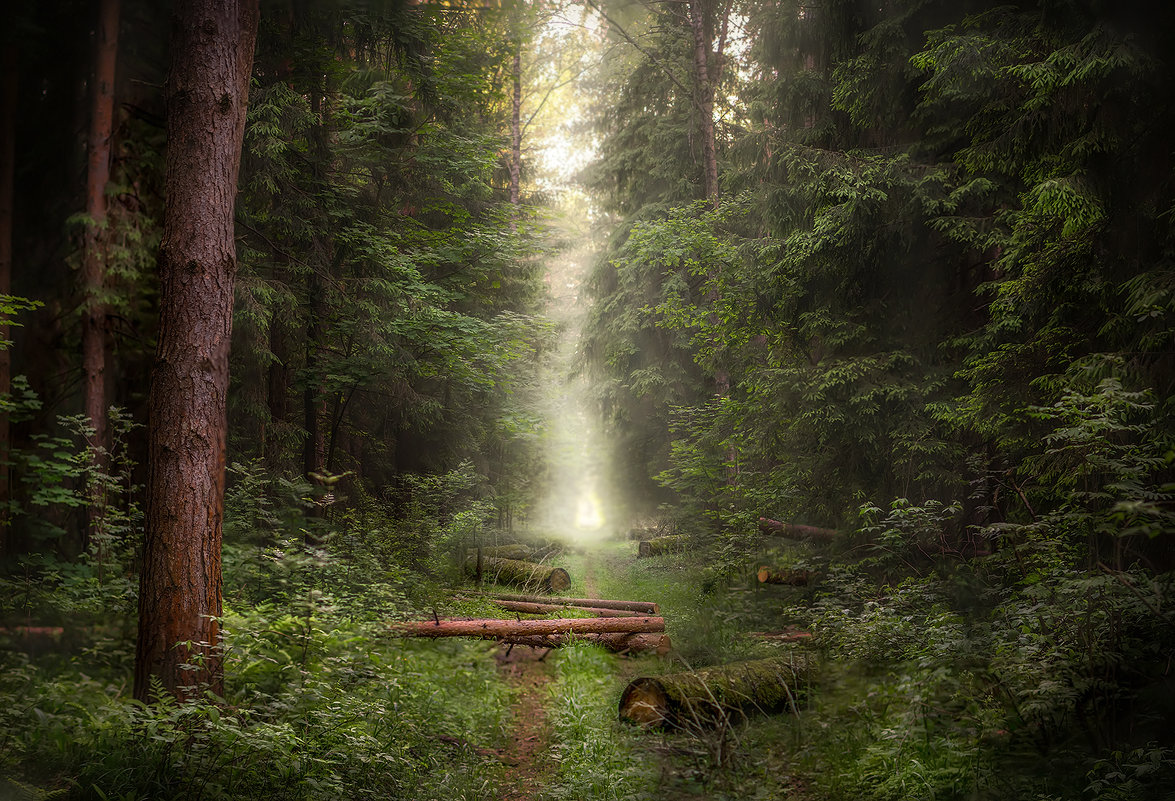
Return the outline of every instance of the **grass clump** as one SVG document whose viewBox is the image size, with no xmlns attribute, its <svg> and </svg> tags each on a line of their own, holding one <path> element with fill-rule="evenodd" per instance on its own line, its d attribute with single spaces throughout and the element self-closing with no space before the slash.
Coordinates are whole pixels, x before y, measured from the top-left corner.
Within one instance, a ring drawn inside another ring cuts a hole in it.
<svg viewBox="0 0 1175 801">
<path fill-rule="evenodd" d="M 573 644 L 559 650 L 555 656 L 556 679 L 551 688 L 550 710 L 553 735 L 553 751 L 558 761 L 558 771 L 543 797 L 549 801 L 619 801 L 648 797 L 652 784 L 647 767 L 631 747 L 631 735 L 624 731 L 617 720 L 616 703 L 620 689 L 615 674 L 614 658 L 595 645 Z"/>
</svg>

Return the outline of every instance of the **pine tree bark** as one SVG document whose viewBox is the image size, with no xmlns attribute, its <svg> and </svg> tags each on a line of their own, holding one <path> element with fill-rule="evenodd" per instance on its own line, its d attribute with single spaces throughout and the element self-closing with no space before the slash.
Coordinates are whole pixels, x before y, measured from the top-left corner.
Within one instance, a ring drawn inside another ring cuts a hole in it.
<svg viewBox="0 0 1175 801">
<path fill-rule="evenodd" d="M 520 203 L 521 147 L 522 132 L 521 125 L 521 37 L 515 44 L 512 65 L 512 108 L 511 131 L 511 158 L 509 167 L 510 201 L 516 216 Z"/>
<path fill-rule="evenodd" d="M 105 279 L 106 186 L 110 179 L 111 147 L 114 125 L 114 88 L 117 59 L 119 16 L 119 0 L 101 0 L 96 34 L 97 48 L 93 80 L 90 124 L 88 141 L 86 207 L 87 222 L 83 250 L 82 279 L 85 304 L 82 322 L 82 356 L 84 379 L 84 414 L 95 431 L 89 443 L 93 452 L 106 445 L 106 307 L 102 301 Z M 91 521 L 100 514 L 100 501 L 91 489 Z"/>
<path fill-rule="evenodd" d="M 154 678 L 165 691 L 186 699 L 203 686 L 219 695 L 224 691 L 218 620 L 221 614 L 221 554 L 229 351 L 236 261 L 233 217 L 248 90 L 258 17 L 258 0 L 190 0 L 175 6 L 171 47 L 173 57 L 167 90 L 166 198 L 163 239 L 159 256 L 160 288 L 160 326 L 149 401 L 147 511 L 134 686 L 135 698 L 148 701 Z"/>
<path fill-rule="evenodd" d="M 713 205 L 717 204 L 719 193 L 716 153 L 716 136 L 714 118 L 714 106 L 715 86 L 711 79 L 710 56 L 710 36 L 706 33 L 705 14 L 701 0 L 689 0 L 688 9 L 694 47 L 693 52 L 695 79 L 695 102 L 699 115 L 699 131 L 701 140 L 703 165 L 703 183 L 705 198 Z"/>
<path fill-rule="evenodd" d="M 17 50 L 15 44 L 7 42 L 0 46 L 0 294 L 11 294 L 11 281 L 13 254 L 16 119 L 17 115 Z M 8 502 L 10 498 L 10 474 L 8 464 L 10 449 L 10 425 L 7 413 L 0 408 L 0 559 L 8 555 Z M 0 397 L 11 392 L 11 354 L 7 346 L 0 346 Z M 0 339 L 7 341 L 10 333 L 7 317 L 0 314 Z"/>
</svg>

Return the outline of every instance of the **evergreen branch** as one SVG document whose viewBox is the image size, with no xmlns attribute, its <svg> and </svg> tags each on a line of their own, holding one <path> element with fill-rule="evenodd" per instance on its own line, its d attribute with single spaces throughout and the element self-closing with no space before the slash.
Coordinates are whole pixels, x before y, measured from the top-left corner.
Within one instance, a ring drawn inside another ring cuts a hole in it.
<svg viewBox="0 0 1175 801">
<path fill-rule="evenodd" d="M 694 92 L 686 87 L 667 66 L 662 63 L 656 56 L 642 46 L 631 36 L 593 0 L 586 0 L 587 5 L 598 12 L 622 37 L 647 58 L 666 75 L 669 80 L 689 97 L 693 105 L 701 110 L 700 102 L 694 96 Z"/>
</svg>

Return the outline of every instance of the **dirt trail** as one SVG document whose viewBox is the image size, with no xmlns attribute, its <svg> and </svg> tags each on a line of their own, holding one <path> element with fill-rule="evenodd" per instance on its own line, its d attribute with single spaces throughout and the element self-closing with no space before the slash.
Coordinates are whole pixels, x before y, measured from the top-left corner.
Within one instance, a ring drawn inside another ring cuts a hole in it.
<svg viewBox="0 0 1175 801">
<path fill-rule="evenodd" d="M 502 645 L 497 657 L 501 671 L 508 681 L 520 691 L 512 709 L 511 738 L 502 755 L 508 767 L 502 786 L 502 801 L 532 801 L 539 797 L 543 783 L 543 777 L 550 764 L 547 754 L 550 732 L 545 709 L 547 698 L 547 686 L 552 679 L 550 668 L 545 659 L 548 649 Z"/>
<path fill-rule="evenodd" d="M 553 678 L 551 668 L 546 659 L 548 649 L 502 645 L 496 656 L 501 673 L 520 692 L 512 708 L 511 739 L 501 755 L 508 769 L 502 784 L 502 801 L 534 801 L 540 797 L 546 773 L 554 766 L 548 754 L 550 730 L 545 708 L 548 694 L 547 688 Z M 587 598 L 599 598 L 593 559 L 589 553 L 583 564 L 584 589 Z"/>
</svg>

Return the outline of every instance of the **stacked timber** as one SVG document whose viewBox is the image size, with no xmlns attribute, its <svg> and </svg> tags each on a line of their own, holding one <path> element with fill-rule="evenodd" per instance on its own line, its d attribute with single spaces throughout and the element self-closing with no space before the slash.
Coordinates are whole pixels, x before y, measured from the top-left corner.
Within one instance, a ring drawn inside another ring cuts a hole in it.
<svg viewBox="0 0 1175 801">
<path fill-rule="evenodd" d="M 628 610 L 589 606 L 562 604 L 538 603 L 491 599 L 492 603 L 505 610 L 525 614 L 548 614 L 562 612 L 570 612 L 588 614 L 592 614 L 598 617 L 636 617 L 643 613 Z"/>
<path fill-rule="evenodd" d="M 794 655 L 743 662 L 657 677 L 641 677 L 632 681 L 623 692 L 619 704 L 619 718 L 648 728 L 700 728 L 714 725 L 758 711 L 772 712 L 788 709 L 795 712 L 809 673 L 808 660 Z"/>
<path fill-rule="evenodd" d="M 762 566 L 758 569 L 757 576 L 759 583 L 795 586 L 806 586 L 813 582 L 815 576 L 813 572 L 805 570 L 774 568 Z"/>
<path fill-rule="evenodd" d="M 659 606 L 652 602 L 587 598 L 569 598 L 558 596 L 551 596 L 512 594 L 493 593 L 489 595 L 493 601 L 512 601 L 569 606 L 587 606 L 610 609 L 632 611 L 647 615 L 659 615 Z"/>
<path fill-rule="evenodd" d="M 555 592 L 566 589 L 571 586 L 571 581 L 566 569 L 519 560 L 489 557 L 483 556 L 479 563 L 475 555 L 466 560 L 465 566 L 468 573 L 477 574 L 480 566 L 481 577 L 505 584 L 512 584 Z"/>
<path fill-rule="evenodd" d="M 580 634 L 629 633 L 659 633 L 665 630 L 664 619 L 660 617 L 635 617 L 631 618 L 572 618 L 528 620 L 477 619 L 471 620 L 438 620 L 401 623 L 393 626 L 393 630 L 404 636 L 437 638 L 442 637 L 469 637 L 485 639 L 503 639 L 517 637 Z"/>
<path fill-rule="evenodd" d="M 786 523 L 761 516 L 758 523 L 759 530 L 764 534 L 771 536 L 777 536 L 795 540 L 808 540 L 820 542 L 829 542 L 837 536 L 837 530 L 801 524 Z"/>
<path fill-rule="evenodd" d="M 530 558 L 532 554 L 532 548 L 523 544 L 506 545 L 482 547 L 481 551 L 483 558 L 499 558 L 519 560 L 526 560 Z M 476 549 L 470 549 L 469 555 L 476 557 Z"/>
<path fill-rule="evenodd" d="M 687 545 L 685 535 L 669 535 L 641 541 L 638 545 L 638 558 L 644 558 L 682 551 Z"/>
</svg>

